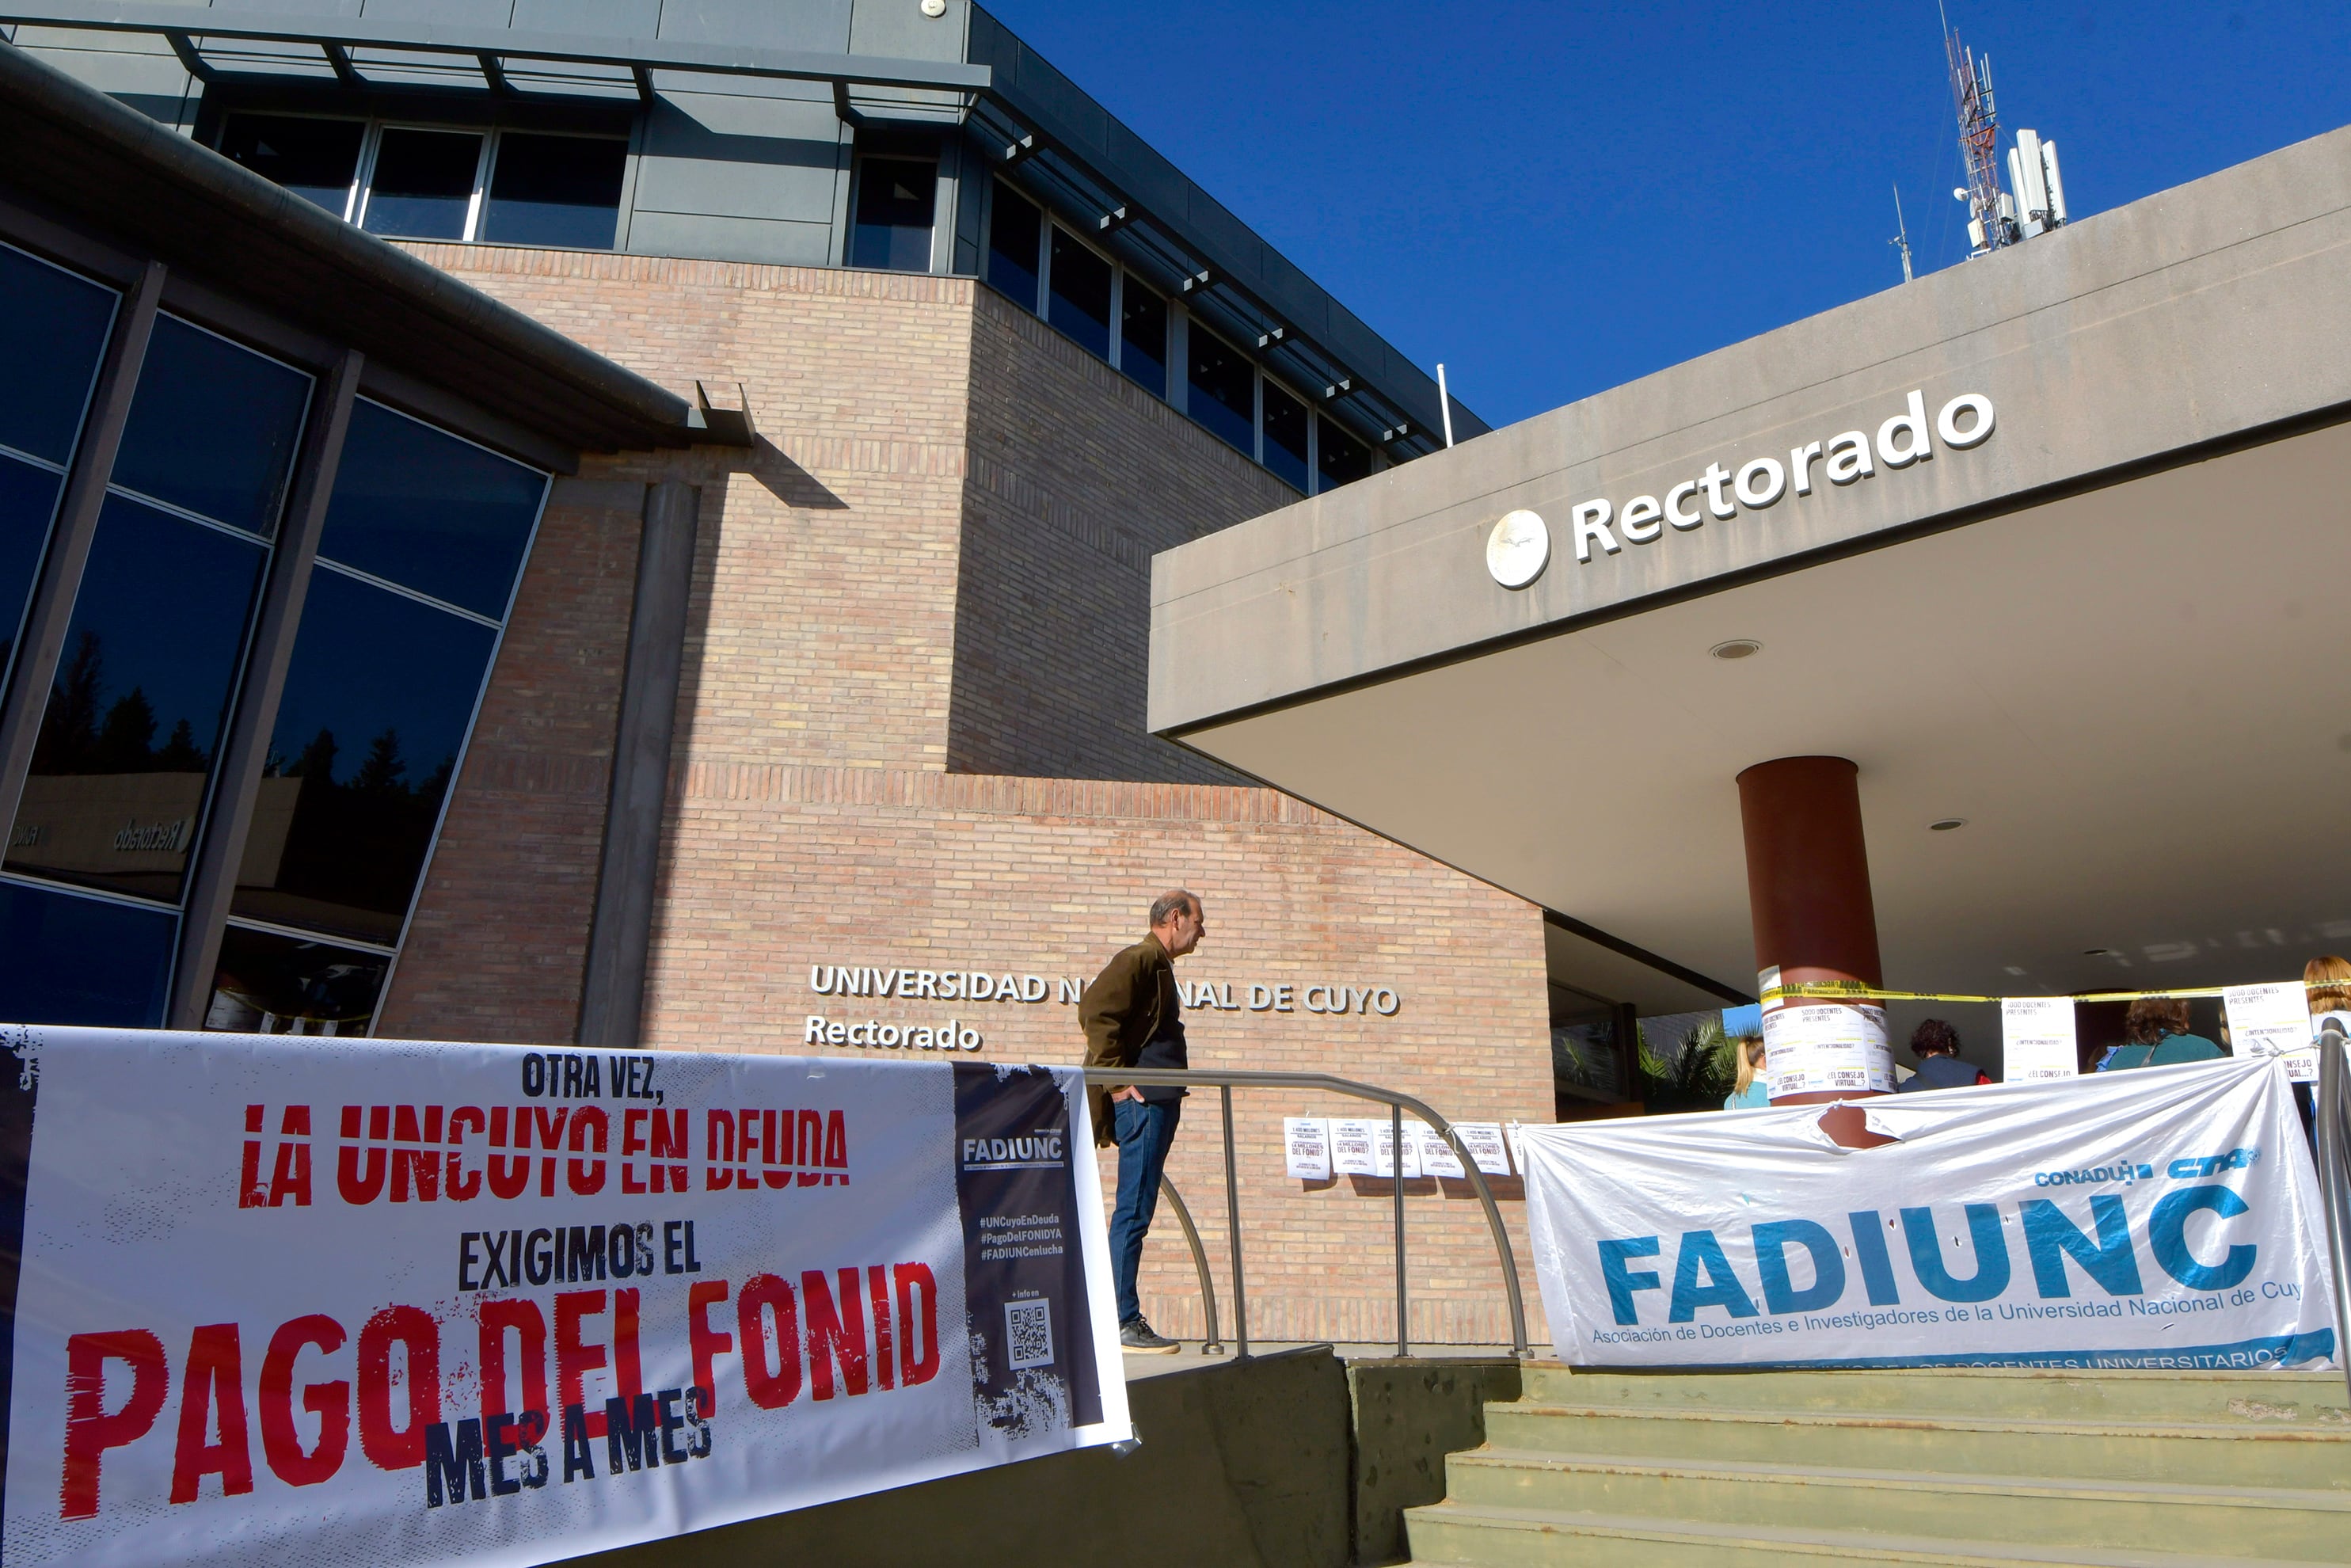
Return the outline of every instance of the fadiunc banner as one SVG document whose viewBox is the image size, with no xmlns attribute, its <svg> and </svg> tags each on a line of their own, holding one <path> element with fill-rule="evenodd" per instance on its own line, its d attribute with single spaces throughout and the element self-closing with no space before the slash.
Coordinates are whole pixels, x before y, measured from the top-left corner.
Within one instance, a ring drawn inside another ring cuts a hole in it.
<svg viewBox="0 0 2351 1568">
<path fill-rule="evenodd" d="M 2335 1353 L 2315 1174 L 2283 1063 L 2272 1060 L 2195 1064 L 2091 1077 L 1875 1098 L 1857 1102 L 1871 1130 L 1896 1141 L 1865 1150 L 1840 1147 L 1820 1129 L 1823 1105 L 1524 1128 L 1521 1140 L 1536 1270 L 1559 1357 L 1576 1365 L 2043 1366 L 2181 1369 L 2324 1365 Z"/>
<path fill-rule="evenodd" d="M 7 1028 L 0 1070 L 0 1260 L 16 1260 L 7 1391 L 4 1555 L 7 1564 L 534 1564 L 1130 1436 L 1102 1211 L 1076 1071 L 978 1063 L 570 1051 L 379 1040 Z"/>
</svg>

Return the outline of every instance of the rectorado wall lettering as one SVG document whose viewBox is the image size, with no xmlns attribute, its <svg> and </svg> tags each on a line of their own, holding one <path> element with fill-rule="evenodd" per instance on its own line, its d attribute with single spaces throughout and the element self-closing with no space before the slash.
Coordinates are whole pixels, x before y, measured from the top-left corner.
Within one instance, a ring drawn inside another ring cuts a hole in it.
<svg viewBox="0 0 2351 1568">
<path fill-rule="evenodd" d="M 1729 522 L 1742 509 L 1760 513 L 1789 498 L 1813 495 L 1816 471 L 1839 488 L 1876 476 L 1880 466 L 1895 471 L 1933 459 L 1935 440 L 1957 451 L 1980 446 L 1994 432 L 1996 416 L 1992 400 L 1981 393 L 1969 392 L 1949 399 L 1928 422 L 1923 391 L 1912 390 L 1903 410 L 1879 423 L 1874 442 L 1865 430 L 1853 430 L 1789 449 L 1784 464 L 1777 455 L 1752 457 L 1731 471 L 1714 460 L 1698 475 L 1672 486 L 1663 496 L 1635 495 L 1619 509 L 1606 497 L 1574 502 L 1570 512 L 1577 563 L 1589 564 L 1595 543 L 1605 555 L 1619 555 L 1625 545 L 1647 545 L 1662 538 L 1667 530 L 1694 531 L 1709 520 Z M 1507 586 L 1525 586 L 1532 576 L 1503 578 Z"/>
</svg>

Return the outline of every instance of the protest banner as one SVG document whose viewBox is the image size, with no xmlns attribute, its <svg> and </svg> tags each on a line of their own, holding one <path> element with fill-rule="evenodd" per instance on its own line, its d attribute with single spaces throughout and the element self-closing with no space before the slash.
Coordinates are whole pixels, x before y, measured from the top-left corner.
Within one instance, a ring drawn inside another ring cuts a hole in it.
<svg viewBox="0 0 2351 1568">
<path fill-rule="evenodd" d="M 1870 1130 L 1896 1141 L 1859 1151 L 1839 1145 L 1821 1129 L 1822 1105 L 1522 1128 L 1535 1269 L 1560 1357 L 1579 1365 L 2236 1367 L 2324 1365 L 2336 1350 L 2315 1175 L 2282 1061 L 2210 1063 L 1856 1101 Z"/>
<path fill-rule="evenodd" d="M 404 1041 L 12 1028 L 0 1032 L 0 1195 L 17 1193 L 0 1231 L 18 1229 L 1 1553 L 10 1564 L 538 1563 L 1130 1436 L 1100 1199 L 1075 1069 L 553 1050 Z"/>
</svg>

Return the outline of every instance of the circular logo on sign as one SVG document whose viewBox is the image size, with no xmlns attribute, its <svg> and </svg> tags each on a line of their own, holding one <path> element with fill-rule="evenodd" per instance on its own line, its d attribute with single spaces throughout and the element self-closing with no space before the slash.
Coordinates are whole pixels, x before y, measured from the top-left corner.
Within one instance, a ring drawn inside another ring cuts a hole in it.
<svg viewBox="0 0 2351 1568">
<path fill-rule="evenodd" d="M 1549 531 L 1541 517 L 1531 510 L 1520 509 L 1509 512 L 1496 523 L 1489 537 L 1486 555 L 1489 573 L 1498 583 L 1511 590 L 1525 587 L 1540 576 L 1547 564 L 1550 548 Z"/>
</svg>

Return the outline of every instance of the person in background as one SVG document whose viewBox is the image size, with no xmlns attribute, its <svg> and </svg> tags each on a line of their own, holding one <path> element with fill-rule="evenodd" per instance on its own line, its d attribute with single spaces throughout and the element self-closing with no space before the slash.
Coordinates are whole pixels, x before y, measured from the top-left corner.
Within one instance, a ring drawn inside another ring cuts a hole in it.
<svg viewBox="0 0 2351 1568">
<path fill-rule="evenodd" d="M 1187 1047 L 1172 963 L 1196 950 L 1205 931 L 1204 911 L 1196 894 L 1178 888 L 1163 894 L 1149 906 L 1147 935 L 1113 956 L 1081 996 L 1078 1012 L 1087 1043 L 1085 1065 L 1096 1068 L 1188 1070 Z M 1137 1280 L 1144 1239 L 1155 1215 L 1164 1166 L 1180 1119 L 1183 1087 L 1119 1085 L 1088 1092 L 1097 1145 L 1119 1147 L 1117 1197 L 1109 1227 L 1110 1251 L 1123 1351 L 1173 1354 L 1177 1342 L 1156 1333 L 1141 1312 Z"/>
<path fill-rule="evenodd" d="M 2111 1051 L 2097 1071 L 2105 1071 L 2220 1059 L 2225 1054 L 2215 1041 L 2190 1032 L 2189 1003 L 2181 998 L 2145 996 L 2131 1002 L 2126 1020 L 2126 1042 Z"/>
<path fill-rule="evenodd" d="M 1737 1075 L 1735 1092 L 1724 1099 L 1724 1110 L 1740 1110 L 1768 1107 L 1770 1101 L 1765 1075 L 1766 1057 L 1764 1043 L 1761 1036 L 1743 1036 L 1734 1038 L 1733 1044 Z"/>
<path fill-rule="evenodd" d="M 1897 1092 L 1924 1092 L 1947 1088 L 1972 1086 L 1992 1082 L 1987 1073 L 1959 1060 L 1960 1042 L 1957 1030 L 1947 1021 L 1931 1019 L 1922 1021 L 1914 1032 L 1909 1045 L 1919 1064 L 1912 1076 L 1897 1084 Z"/>
</svg>

